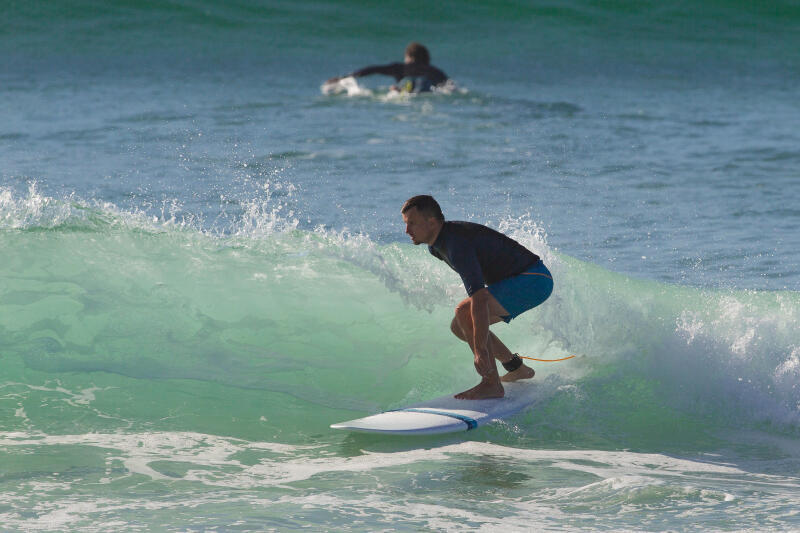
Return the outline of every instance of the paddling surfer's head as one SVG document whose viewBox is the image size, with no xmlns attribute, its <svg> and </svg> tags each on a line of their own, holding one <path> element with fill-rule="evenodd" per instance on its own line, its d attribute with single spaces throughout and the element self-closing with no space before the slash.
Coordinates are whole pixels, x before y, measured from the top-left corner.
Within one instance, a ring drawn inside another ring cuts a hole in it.
<svg viewBox="0 0 800 533">
<path fill-rule="evenodd" d="M 412 241 L 415 245 L 425 243 L 432 246 L 444 222 L 444 217 L 438 203 L 432 196 L 426 195 L 418 195 L 407 200 L 402 207 L 401 211 L 406 227 L 405 232 L 411 237 Z"/>
<path fill-rule="evenodd" d="M 412 42 L 406 47 L 404 61 L 406 64 L 413 63 L 424 65 L 430 65 L 430 55 L 428 49 L 423 45 L 417 42 Z"/>
</svg>

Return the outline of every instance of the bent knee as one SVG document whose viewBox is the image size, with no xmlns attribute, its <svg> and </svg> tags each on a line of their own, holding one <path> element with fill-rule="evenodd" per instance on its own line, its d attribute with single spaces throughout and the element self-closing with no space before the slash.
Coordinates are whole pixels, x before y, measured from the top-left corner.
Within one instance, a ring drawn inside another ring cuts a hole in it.
<svg viewBox="0 0 800 533">
<path fill-rule="evenodd" d="M 454 317 L 451 322 L 450 327 L 452 333 L 460 339 L 465 340 L 464 334 L 457 317 Z"/>
<path fill-rule="evenodd" d="M 471 326 L 472 321 L 471 318 L 471 304 L 469 300 L 464 300 L 456 306 L 455 311 L 455 316 L 454 320 L 461 328 L 463 331 L 463 328 Z"/>
</svg>

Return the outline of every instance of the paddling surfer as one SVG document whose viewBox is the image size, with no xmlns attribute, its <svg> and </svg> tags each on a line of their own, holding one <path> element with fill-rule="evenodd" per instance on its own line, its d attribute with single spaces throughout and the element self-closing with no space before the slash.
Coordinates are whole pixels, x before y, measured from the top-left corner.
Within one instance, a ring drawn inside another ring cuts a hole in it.
<svg viewBox="0 0 800 533">
<path fill-rule="evenodd" d="M 426 243 L 432 255 L 444 261 L 461 276 L 468 296 L 457 305 L 450 329 L 460 339 L 468 343 L 474 355 L 474 365 L 482 380 L 477 386 L 455 395 L 459 399 L 482 399 L 504 397 L 503 383 L 532 378 L 535 373 L 517 354 L 513 354 L 489 329 L 489 325 L 502 321 L 507 323 L 520 314 L 544 302 L 552 292 L 553 286 L 552 276 L 539 257 L 509 237 L 486 226 L 469 222 L 445 221 L 440 206 L 431 195 L 418 195 L 407 200 L 401 210 L 407 233 L 415 245 Z M 502 378 L 498 375 L 495 359 L 500 361 L 507 372 Z"/>
<path fill-rule="evenodd" d="M 447 82 L 448 78 L 444 72 L 430 64 L 430 55 L 428 49 L 420 43 L 412 42 L 406 47 L 403 63 L 396 62 L 384 65 L 373 65 L 357 70 L 346 76 L 359 77 L 376 74 L 386 75 L 395 78 L 396 84 L 392 87 L 398 91 L 411 93 L 430 92 L 435 88 L 443 86 Z M 325 83 L 334 83 L 343 78 L 335 77 L 330 79 Z"/>
</svg>

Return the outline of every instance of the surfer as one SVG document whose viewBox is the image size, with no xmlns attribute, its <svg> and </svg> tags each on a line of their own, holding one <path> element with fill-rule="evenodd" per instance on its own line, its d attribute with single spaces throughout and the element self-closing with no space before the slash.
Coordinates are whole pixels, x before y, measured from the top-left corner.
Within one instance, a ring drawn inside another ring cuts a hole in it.
<svg viewBox="0 0 800 533">
<path fill-rule="evenodd" d="M 330 84 L 335 83 L 346 77 L 360 77 L 375 74 L 381 74 L 394 77 L 397 83 L 391 87 L 399 91 L 412 93 L 429 92 L 434 88 L 443 86 L 449 80 L 444 72 L 430 64 L 430 55 L 428 49 L 420 43 L 412 42 L 406 48 L 403 63 L 396 62 L 384 65 L 369 66 L 355 71 L 345 76 L 331 78 L 326 82 Z"/>
<path fill-rule="evenodd" d="M 551 294 L 553 287 L 552 276 L 539 257 L 506 235 L 480 224 L 458 221 L 445 221 L 440 206 L 431 195 L 418 195 L 407 200 L 401 210 L 407 233 L 415 245 L 426 243 L 432 255 L 444 261 L 461 276 L 468 296 L 456 306 L 455 315 L 451 323 L 451 331 L 460 339 L 468 343 L 474 355 L 474 365 L 482 380 L 477 386 L 455 395 L 459 399 L 482 399 L 504 397 L 503 383 L 532 378 L 536 372 L 525 364 L 518 354 L 514 354 L 488 329 L 490 325 L 502 320 L 507 323 L 522 313 L 544 302 Z M 500 378 L 495 359 L 500 361 L 507 373 Z"/>
</svg>

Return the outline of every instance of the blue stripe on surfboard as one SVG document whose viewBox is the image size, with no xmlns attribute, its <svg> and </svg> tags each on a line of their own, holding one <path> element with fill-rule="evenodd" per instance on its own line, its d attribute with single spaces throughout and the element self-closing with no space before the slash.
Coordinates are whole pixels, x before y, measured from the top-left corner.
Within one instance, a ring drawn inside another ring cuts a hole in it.
<svg viewBox="0 0 800 533">
<path fill-rule="evenodd" d="M 438 415 L 454 418 L 463 421 L 467 426 L 467 431 L 474 429 L 478 426 L 478 422 L 474 419 L 465 415 L 432 409 L 426 408 L 405 408 L 401 409 L 397 409 L 389 412 L 415 412 Z"/>
</svg>

